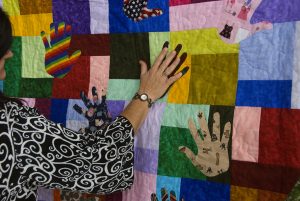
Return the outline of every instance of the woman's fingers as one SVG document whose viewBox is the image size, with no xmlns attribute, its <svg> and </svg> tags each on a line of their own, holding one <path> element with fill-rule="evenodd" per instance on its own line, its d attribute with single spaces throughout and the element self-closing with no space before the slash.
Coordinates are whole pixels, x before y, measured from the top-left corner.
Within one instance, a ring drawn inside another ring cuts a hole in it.
<svg viewBox="0 0 300 201">
<path fill-rule="evenodd" d="M 152 70 L 157 70 L 161 64 L 168 53 L 168 47 L 164 47 L 157 58 L 156 59 L 154 63 L 152 68 L 154 69 Z"/>
</svg>

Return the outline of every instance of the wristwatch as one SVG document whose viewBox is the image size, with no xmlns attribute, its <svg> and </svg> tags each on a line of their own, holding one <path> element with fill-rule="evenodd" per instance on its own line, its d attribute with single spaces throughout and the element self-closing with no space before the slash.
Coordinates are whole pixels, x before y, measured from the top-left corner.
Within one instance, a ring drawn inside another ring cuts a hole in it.
<svg viewBox="0 0 300 201">
<path fill-rule="evenodd" d="M 148 107 L 150 108 L 153 104 L 152 99 L 151 101 L 151 97 L 150 99 L 149 96 L 145 93 L 141 93 L 143 94 L 136 93 L 133 98 L 134 99 L 140 99 L 142 101 L 147 101 L 148 103 Z"/>
</svg>

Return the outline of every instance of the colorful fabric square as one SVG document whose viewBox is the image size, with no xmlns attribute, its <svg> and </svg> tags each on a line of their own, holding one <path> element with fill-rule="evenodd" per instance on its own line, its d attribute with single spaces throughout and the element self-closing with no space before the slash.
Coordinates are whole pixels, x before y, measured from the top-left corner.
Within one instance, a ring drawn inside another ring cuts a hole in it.
<svg viewBox="0 0 300 201">
<path fill-rule="evenodd" d="M 292 80 L 251 80 L 249 81 L 243 80 L 238 82 L 237 92 L 236 99 L 236 105 L 239 106 L 267 107 L 280 108 L 291 108 L 291 98 Z"/>
<path fill-rule="evenodd" d="M 20 81 L 20 85 L 18 97 L 38 98 L 47 98 L 51 97 L 52 87 L 53 79 L 41 78 L 22 78 Z"/>
<path fill-rule="evenodd" d="M 139 171 L 134 171 L 134 183 L 130 190 L 124 191 L 122 193 L 122 201 L 134 201 L 149 200 L 151 196 L 151 193 L 155 192 L 156 188 L 156 175 L 145 173 L 143 173 Z"/>
<path fill-rule="evenodd" d="M 108 111 L 110 112 L 112 119 L 114 119 L 121 114 L 121 113 L 124 109 L 125 102 L 123 101 L 107 101 L 107 103 Z"/>
<path fill-rule="evenodd" d="M 69 50 L 71 39 L 71 25 L 66 25 L 63 21 L 56 26 L 53 22 L 50 26 L 50 44 L 44 31 L 42 31 L 41 34 L 42 38 L 45 48 L 45 69 L 49 75 L 58 78 L 62 78 L 68 74 L 72 69 L 74 65 L 78 60 L 81 54 L 81 50 L 77 50 L 69 54 Z"/>
<path fill-rule="evenodd" d="M 81 56 L 76 63 L 73 68 L 68 74 L 68 75 L 61 79 L 62 78 L 54 78 L 53 80 L 53 84 L 52 97 L 55 98 L 75 98 L 79 99 L 80 97 L 80 92 L 83 91 L 87 93 L 89 88 L 90 66 L 90 57 L 86 56 Z"/>
<path fill-rule="evenodd" d="M 81 99 L 69 99 L 69 100 L 68 104 L 69 103 L 67 111 L 66 118 L 68 120 L 74 120 L 79 122 L 83 122 L 87 120 L 86 119 L 83 115 L 79 115 L 73 108 L 74 105 L 77 105 L 82 108 L 86 109 L 86 107 Z"/>
<path fill-rule="evenodd" d="M 17 97 L 19 94 L 21 77 L 22 69 L 22 38 L 20 37 L 13 37 L 13 42 L 11 48 L 11 50 L 14 54 L 14 56 L 5 62 L 5 65 L 6 77 L 4 81 L 4 87 L 3 91 L 5 95 L 13 97 Z"/>
<path fill-rule="evenodd" d="M 9 16 L 13 16 L 20 15 L 20 13 L 19 0 L 2 0 L 2 5 L 4 10 L 7 12 Z"/>
<path fill-rule="evenodd" d="M 235 105 L 236 90 L 237 86 L 238 64 L 238 54 L 207 54 L 205 55 L 192 55 L 192 61 L 191 78 L 189 88 L 189 94 L 188 103 L 193 104 L 201 104 L 224 105 Z"/>
<path fill-rule="evenodd" d="M 132 100 L 133 97 L 136 92 L 138 91 L 139 87 L 140 81 L 136 79 L 109 79 L 108 84 L 108 92 L 107 96 L 108 100 Z"/>
<path fill-rule="evenodd" d="M 160 128 L 162 123 L 163 115 L 165 110 L 166 104 L 157 102 L 151 108 L 147 116 L 139 130 L 138 133 L 137 137 L 135 139 L 135 146 L 148 149 L 157 150 L 159 149 L 159 142 Z"/>
<path fill-rule="evenodd" d="M 0 89 L 3 93 L 3 80 L 1 80 L 0 83 Z"/>
<path fill-rule="evenodd" d="M 194 122 L 197 122 L 197 115 L 201 110 L 204 114 L 206 119 L 208 119 L 209 115 L 210 107 L 209 105 L 187 105 L 181 104 L 183 105 L 177 104 L 167 104 L 166 109 L 165 107 L 162 123 L 163 126 L 173 127 L 184 128 L 188 128 L 188 118 L 192 118 Z M 199 129 L 199 125 L 197 125 L 198 130 Z"/>
<path fill-rule="evenodd" d="M 21 99 L 25 101 L 25 105 L 29 106 L 30 107 L 34 107 L 35 105 L 36 99 L 34 98 L 23 98 Z"/>
<path fill-rule="evenodd" d="M 139 60 L 144 60 L 148 64 L 150 64 L 149 40 L 149 39 L 148 33 L 139 33 L 135 34 L 111 34 L 111 51 L 110 72 L 109 79 L 140 79 L 140 69 Z"/>
<path fill-rule="evenodd" d="M 132 20 L 131 13 L 129 15 L 128 11 L 132 11 L 129 4 L 129 8 L 128 10 L 126 2 L 130 3 L 137 2 L 137 0 L 124 0 L 123 2 L 119 1 L 109 1 L 109 32 L 112 33 L 140 32 L 150 32 L 169 31 L 169 9 L 168 0 L 152 0 L 148 1 L 147 8 L 140 8 L 143 15 L 147 16 L 153 12 L 156 17 L 148 17 L 147 19 L 136 22 Z M 140 3 L 147 2 L 146 0 L 139 0 Z M 150 10 L 150 8 L 159 8 L 158 10 Z M 162 10 L 163 14 L 161 16 L 159 10 Z M 125 13 L 123 9 L 123 5 L 126 9 Z M 131 17 L 127 17 L 127 15 L 130 16 Z M 145 18 L 144 16 L 140 18 Z"/>
<path fill-rule="evenodd" d="M 19 15 L 15 16 L 10 16 L 10 20 L 13 26 L 13 35 L 16 36 L 39 36 L 42 29 L 43 30 L 44 30 L 46 34 L 50 34 L 49 24 L 52 23 L 52 13 L 43 13 L 41 14 Z"/>
<path fill-rule="evenodd" d="M 134 154 L 134 169 L 144 173 L 157 174 L 158 160 L 158 150 L 153 150 L 142 148 L 135 147 Z"/>
<path fill-rule="evenodd" d="M 181 188 L 180 197 L 184 198 L 184 200 L 191 201 L 208 201 L 206 200 L 213 201 L 229 201 L 230 199 L 230 187 L 229 185 L 211 182 L 198 180 L 190 179 L 183 178 L 182 180 L 181 178 Z"/>
<path fill-rule="evenodd" d="M 180 192 L 181 180 L 180 178 L 173 177 L 161 176 L 157 176 L 156 189 L 156 194 L 159 201 L 162 201 L 163 199 L 162 189 L 165 189 L 166 191 L 170 196 L 167 197 L 171 197 L 170 192 L 171 191 L 173 191 L 175 194 L 177 198 L 177 201 L 181 201 L 181 199 L 179 199 Z"/>
<path fill-rule="evenodd" d="M 38 36 L 25 36 L 27 37 L 22 37 L 22 77 L 25 78 L 52 78 L 52 76 L 48 74 L 45 70 L 45 49 L 43 43 L 41 43 L 41 38 Z"/>
<path fill-rule="evenodd" d="M 90 26 L 91 34 L 109 33 L 109 2 L 105 0 L 99 0 L 95 1 L 93 0 L 89 0 L 90 14 Z"/>
<path fill-rule="evenodd" d="M 20 14 L 23 15 L 31 14 L 48 13 L 52 13 L 52 0 L 19 0 Z"/>
<path fill-rule="evenodd" d="M 259 140 L 259 163 L 298 168 L 300 169 L 300 149 L 299 145 L 300 141 L 299 136 L 299 132 L 300 110 L 284 109 L 272 109 L 262 108 L 261 115 L 260 135 Z M 289 159 L 287 161 L 287 155 Z"/>
<path fill-rule="evenodd" d="M 64 22 L 71 25 L 72 27 L 72 34 L 89 34 L 91 33 L 90 28 L 90 12 L 89 1 L 67 0 L 69 1 L 61 0 L 52 0 L 52 4 L 53 20 L 55 23 Z"/>
<path fill-rule="evenodd" d="M 45 98 L 37 98 L 35 104 L 35 108 L 37 108 L 40 114 L 44 115 L 47 119 L 50 119 L 51 112 L 50 108 L 51 110 L 51 99 Z"/>
<path fill-rule="evenodd" d="M 110 35 L 108 34 L 82 34 L 78 35 L 72 35 L 72 39 L 68 53 L 70 54 L 78 50 L 82 51 L 81 52 L 81 55 L 86 56 L 109 56 L 110 54 Z"/>
<path fill-rule="evenodd" d="M 300 198 L 300 180 L 297 181 L 297 182 L 290 193 L 289 193 L 287 201 L 299 200 Z"/>
<path fill-rule="evenodd" d="M 293 76 L 293 70 L 295 35 L 295 23 L 291 22 L 286 23 L 273 24 L 273 29 L 264 31 L 256 34 L 240 43 L 239 66 L 239 74 L 238 79 L 241 80 L 292 80 Z"/>
<path fill-rule="evenodd" d="M 186 4 L 190 4 L 191 2 L 191 0 L 170 0 L 169 5 L 172 6 L 182 5 Z"/>
<path fill-rule="evenodd" d="M 190 129 L 178 128 L 162 126 L 160 136 L 160 145 L 158 165 L 158 174 L 161 175 L 176 177 L 195 178 L 205 180 L 206 177 L 193 165 L 187 157 L 178 150 L 178 147 L 183 146 L 188 146 L 193 153 L 197 153 L 199 151 L 189 130 Z"/>
<path fill-rule="evenodd" d="M 299 58 L 300 52 L 300 22 L 297 22 L 296 25 L 296 30 L 294 48 L 294 66 L 293 71 L 292 96 L 292 108 L 299 109 L 300 109 L 300 56 Z"/>
<path fill-rule="evenodd" d="M 247 187 L 275 192 L 285 194 L 289 193 L 300 176 L 300 170 L 298 169 L 280 166 L 268 165 L 257 163 L 238 161 L 232 160 L 230 168 L 231 176 L 231 185 Z"/>
<path fill-rule="evenodd" d="M 162 48 L 162 43 L 163 45 L 165 41 L 170 41 L 170 33 L 168 32 L 149 32 L 149 41 L 150 55 L 150 59 L 151 67 L 154 62 L 157 56 L 161 52 Z"/>
<path fill-rule="evenodd" d="M 261 108 L 255 107 L 235 107 L 234 113 L 234 117 L 232 135 L 232 159 L 234 160 L 254 162 L 258 162 L 259 150 L 259 137 L 261 112 Z"/>
<path fill-rule="evenodd" d="M 51 114 L 50 119 L 55 122 L 57 123 L 61 123 L 62 125 L 66 126 L 66 118 L 68 106 L 68 100 L 66 99 L 52 99 L 51 102 Z"/>
<path fill-rule="evenodd" d="M 262 0 L 261 4 L 259 6 L 256 10 L 252 17 L 250 22 L 253 24 L 256 23 L 263 21 L 268 21 L 273 23 L 277 23 L 295 21 L 299 21 L 300 19 L 300 15 L 299 11 L 300 9 L 300 5 L 298 0 L 291 0 L 287 2 L 283 2 L 282 0 Z"/>
<path fill-rule="evenodd" d="M 48 201 L 53 201 L 54 197 L 53 194 L 53 190 L 44 188 L 38 188 L 37 194 L 38 196 L 38 200 L 41 201 L 46 200 L 44 201 L 50 200 Z"/>
</svg>

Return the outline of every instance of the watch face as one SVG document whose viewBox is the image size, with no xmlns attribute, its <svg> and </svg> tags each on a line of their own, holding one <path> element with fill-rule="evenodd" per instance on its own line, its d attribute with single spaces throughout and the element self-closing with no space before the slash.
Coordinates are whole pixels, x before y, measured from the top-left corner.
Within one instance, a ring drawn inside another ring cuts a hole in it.
<svg viewBox="0 0 300 201">
<path fill-rule="evenodd" d="M 141 100 L 146 101 L 148 97 L 147 96 L 146 94 L 143 94 L 140 96 Z"/>
</svg>

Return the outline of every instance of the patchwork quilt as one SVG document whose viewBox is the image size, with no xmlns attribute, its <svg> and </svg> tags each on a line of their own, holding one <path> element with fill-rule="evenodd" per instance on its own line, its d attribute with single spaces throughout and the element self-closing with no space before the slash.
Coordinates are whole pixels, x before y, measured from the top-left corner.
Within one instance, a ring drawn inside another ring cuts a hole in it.
<svg viewBox="0 0 300 201">
<path fill-rule="evenodd" d="M 87 108 L 82 100 L 83 94 L 92 99 L 92 88 L 96 87 L 99 95 L 106 101 L 109 118 L 114 119 L 123 110 L 133 97 L 139 86 L 140 67 L 138 61 L 142 59 L 151 65 L 160 51 L 165 41 L 169 41 L 171 49 L 182 43 L 182 52 L 187 52 L 187 57 L 179 70 L 189 65 L 190 69 L 169 91 L 165 96 L 153 105 L 135 140 L 135 181 L 131 189 L 109 195 L 91 195 L 52 189 L 40 188 L 38 200 L 53 201 L 76 200 L 143 201 L 149 200 L 220 201 L 284 201 L 300 176 L 300 22 L 300 0 L 101 0 L 0 0 L 0 4 L 9 15 L 13 26 L 14 41 L 12 47 L 14 57 L 6 62 L 7 79 L 0 84 L 4 93 L 8 96 L 24 98 L 30 106 L 35 107 L 48 118 L 76 131 L 89 126 L 91 122 L 77 111 Z"/>
</svg>

